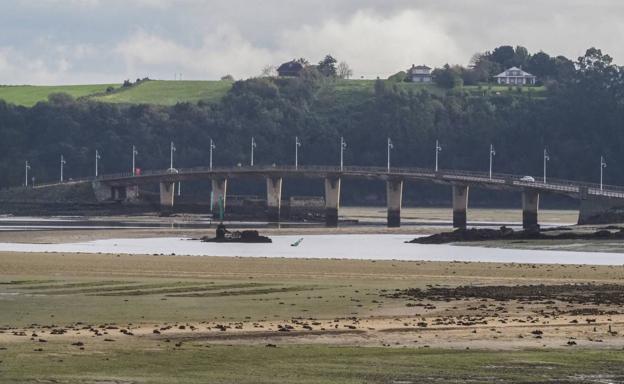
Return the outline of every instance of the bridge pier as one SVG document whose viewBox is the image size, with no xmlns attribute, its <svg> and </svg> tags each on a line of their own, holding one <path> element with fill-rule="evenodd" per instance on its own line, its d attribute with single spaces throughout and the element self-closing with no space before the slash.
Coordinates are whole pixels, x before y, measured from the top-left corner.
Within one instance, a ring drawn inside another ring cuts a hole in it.
<svg viewBox="0 0 624 384">
<path fill-rule="evenodd" d="M 160 183 L 160 204 L 162 208 L 172 208 L 174 205 L 175 186 L 175 182 L 164 181 Z"/>
<path fill-rule="evenodd" d="M 456 228 L 465 229 L 467 226 L 467 211 L 468 203 L 469 187 L 465 185 L 455 185 L 455 183 L 452 187 L 453 221 L 453 227 Z"/>
<path fill-rule="evenodd" d="M 132 185 L 130 186 L 112 186 L 110 192 L 111 199 L 115 201 L 130 201 L 138 199 L 138 185 Z"/>
<path fill-rule="evenodd" d="M 338 213 L 340 201 L 340 193 L 341 179 L 338 177 L 327 177 L 324 182 L 325 188 L 325 206 L 326 226 L 331 227 L 337 227 L 338 223 Z"/>
<path fill-rule="evenodd" d="M 116 201 L 121 202 L 136 201 L 139 197 L 139 189 L 138 185 L 129 185 L 125 186 L 111 185 L 106 184 L 99 181 L 92 182 L 92 186 L 95 197 L 98 202 L 107 201 Z"/>
<path fill-rule="evenodd" d="M 225 213 L 226 205 L 227 179 L 226 178 L 214 178 L 210 180 L 212 189 L 211 194 L 211 210 L 213 214 L 213 217 L 218 217 L 220 213 L 219 208 L 221 203 L 224 214 Z"/>
<path fill-rule="evenodd" d="M 280 220 L 281 197 L 282 191 L 282 177 L 269 177 L 266 179 L 267 191 L 267 217 L 269 222 L 279 222 Z"/>
<path fill-rule="evenodd" d="M 387 227 L 400 227 L 401 223 L 401 210 L 402 200 L 403 180 L 389 180 L 386 182 L 387 186 Z"/>
<path fill-rule="evenodd" d="M 534 229 L 539 228 L 538 223 L 539 196 L 538 192 L 534 190 L 524 190 L 522 193 L 522 215 L 523 229 Z"/>
</svg>

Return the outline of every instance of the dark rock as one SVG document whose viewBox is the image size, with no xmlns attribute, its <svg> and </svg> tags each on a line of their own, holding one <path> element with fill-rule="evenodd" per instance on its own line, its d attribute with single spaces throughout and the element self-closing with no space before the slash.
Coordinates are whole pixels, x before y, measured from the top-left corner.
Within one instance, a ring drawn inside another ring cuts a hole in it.
<svg viewBox="0 0 624 384">
<path fill-rule="evenodd" d="M 562 233 L 552 235 L 544 233 L 546 231 L 541 231 L 536 227 L 521 231 L 515 231 L 509 228 L 503 226 L 498 230 L 485 228 L 479 229 L 474 228 L 470 229 L 458 229 L 452 232 L 446 232 L 429 236 L 413 239 L 407 243 L 430 244 L 443 244 L 455 242 L 468 242 L 481 241 L 504 240 L 590 240 L 594 239 L 603 240 L 624 240 L 624 229 L 620 229 L 616 232 L 612 232 L 608 230 L 604 229 L 591 233 L 580 233 L 576 232 Z"/>
<path fill-rule="evenodd" d="M 216 233 L 216 237 L 212 238 L 205 236 L 200 239 L 203 242 L 235 243 L 272 243 L 272 240 L 268 237 L 262 236 L 255 230 L 234 231 L 232 232 L 228 231 L 222 223 L 217 228 Z"/>
</svg>

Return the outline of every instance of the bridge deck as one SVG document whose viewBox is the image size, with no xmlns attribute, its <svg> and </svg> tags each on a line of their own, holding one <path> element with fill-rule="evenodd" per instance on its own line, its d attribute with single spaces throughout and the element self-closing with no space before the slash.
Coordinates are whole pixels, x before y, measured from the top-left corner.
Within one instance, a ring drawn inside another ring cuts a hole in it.
<svg viewBox="0 0 624 384">
<path fill-rule="evenodd" d="M 171 170 L 157 170 L 145 171 L 138 175 L 133 175 L 129 173 L 102 175 L 96 179 L 88 178 L 72 181 L 72 183 L 89 182 L 96 180 L 112 186 L 136 185 L 166 181 L 172 182 L 216 178 L 267 177 L 288 177 L 321 178 L 331 177 L 388 180 L 394 180 L 398 179 L 449 184 L 458 184 L 493 189 L 507 189 L 516 190 L 531 189 L 540 192 L 546 192 L 566 195 L 578 198 L 582 197 L 597 196 L 624 199 L 624 187 L 604 185 L 602 189 L 596 184 L 568 180 L 548 179 L 547 182 L 522 180 L 523 176 L 517 175 L 494 173 L 491 178 L 488 173 L 482 172 L 451 170 L 441 170 L 437 172 L 431 169 L 421 168 L 395 168 L 369 167 L 348 166 L 343 168 L 330 166 L 302 166 L 298 167 L 290 166 L 244 166 L 242 167 L 200 167 Z M 60 184 L 59 183 L 39 185 L 38 189 Z"/>
</svg>

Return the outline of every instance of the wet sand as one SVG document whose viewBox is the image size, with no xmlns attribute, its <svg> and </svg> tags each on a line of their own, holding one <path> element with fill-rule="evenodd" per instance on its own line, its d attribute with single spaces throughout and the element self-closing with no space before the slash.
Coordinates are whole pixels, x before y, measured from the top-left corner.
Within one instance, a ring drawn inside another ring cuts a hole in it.
<svg viewBox="0 0 624 384">
<path fill-rule="evenodd" d="M 209 216 L 182 214 L 170 217 L 159 217 L 155 215 L 132 216 L 90 217 L 85 219 L 91 222 L 123 222 L 129 225 L 136 224 L 158 223 L 170 227 L 149 228 L 79 229 L 16 231 L 0 231 L 0 242 L 27 243 L 68 243 L 89 241 L 101 239 L 126 238 L 174 237 L 197 238 L 214 233 L 214 228 L 199 229 L 193 228 L 176 228 L 179 224 L 200 223 L 210 224 Z M 402 213 L 405 224 L 399 228 L 388 228 L 384 226 L 387 212 L 383 207 L 341 207 L 341 219 L 377 223 L 376 225 L 344 224 L 337 228 L 324 228 L 322 222 L 304 224 L 294 228 L 260 225 L 255 228 L 267 235 L 358 234 L 432 234 L 451 229 L 452 211 L 445 208 L 403 208 Z M 483 209 L 475 208 L 470 211 L 469 221 L 493 223 L 495 227 L 501 223 L 521 223 L 521 211 L 516 209 Z M 557 225 L 568 225 L 576 222 L 578 212 L 573 210 L 541 210 L 540 221 Z M 409 221 L 422 223 L 418 225 L 410 224 Z M 237 225 L 233 223 L 230 228 L 236 229 Z"/>
<path fill-rule="evenodd" d="M 494 349 L 565 348 L 580 346 L 591 348 L 624 348 L 624 315 L 620 301 L 590 299 L 605 296 L 604 287 L 618 287 L 624 277 L 624 267 L 479 263 L 417 262 L 207 257 L 0 253 L 0 268 L 3 272 L 0 288 L 0 301 L 5 309 L 0 316 L 0 343 L 38 343 L 40 338 L 69 343 L 131 342 L 135 338 L 154 343 L 170 342 L 177 343 L 197 340 L 218 344 L 309 344 L 367 346 L 391 346 Z M 584 300 L 575 293 L 570 296 L 546 293 L 531 297 L 493 297 L 487 287 L 545 284 L 549 287 L 590 283 L 595 285 Z M 485 287 L 484 294 L 471 296 L 452 294 L 440 295 L 439 288 L 452 289 L 459 286 Z M 410 296 L 408 289 L 417 289 L 422 295 Z M 101 318 L 95 309 L 108 306 Z M 10 312 L 19 308 L 20 316 Z"/>
</svg>

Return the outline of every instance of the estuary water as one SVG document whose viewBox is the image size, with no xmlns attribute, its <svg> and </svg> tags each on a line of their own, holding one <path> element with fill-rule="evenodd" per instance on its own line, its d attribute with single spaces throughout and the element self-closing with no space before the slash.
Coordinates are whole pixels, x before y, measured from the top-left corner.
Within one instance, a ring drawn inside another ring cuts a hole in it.
<svg viewBox="0 0 624 384">
<path fill-rule="evenodd" d="M 0 251 L 33 252 L 56 252 L 167 255 L 245 257 L 348 259 L 368 260 L 453 261 L 533 263 L 624 265 L 624 253 L 582 252 L 571 251 L 503 249 L 466 246 L 409 244 L 404 242 L 415 238 L 411 235 L 365 234 L 367 235 L 315 235 L 293 236 L 272 236 L 273 244 L 228 244 L 206 243 L 195 240 L 180 238 L 156 238 L 110 239 L 76 243 L 48 244 L 0 243 Z M 302 238 L 301 244 L 295 247 L 290 245 Z"/>
</svg>

